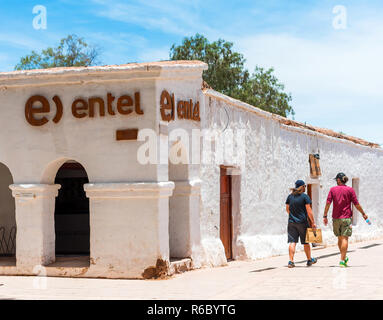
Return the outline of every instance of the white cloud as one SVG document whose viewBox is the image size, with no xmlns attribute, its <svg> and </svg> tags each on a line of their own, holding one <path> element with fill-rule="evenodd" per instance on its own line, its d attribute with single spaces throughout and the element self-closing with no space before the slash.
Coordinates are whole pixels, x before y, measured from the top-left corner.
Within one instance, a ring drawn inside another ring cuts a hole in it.
<svg viewBox="0 0 383 320">
<path fill-rule="evenodd" d="M 26 49 L 24 48 L 30 49 L 43 48 L 47 44 L 37 38 L 35 38 L 26 36 L 19 33 L 15 34 L 16 33 L 3 32 L 1 33 L 0 34 L 0 43 L 5 43 L 13 47 Z"/>
<path fill-rule="evenodd" d="M 381 121 L 383 117 L 383 96 L 382 83 L 383 65 L 382 61 L 383 53 L 383 44 L 380 40 L 383 33 L 383 22 L 371 22 L 354 23 L 354 28 L 341 31 L 335 31 L 324 37 L 314 37 L 306 38 L 283 33 L 261 34 L 243 37 L 235 40 L 237 49 L 244 54 L 247 60 L 247 67 L 252 71 L 256 65 L 267 67 L 275 67 L 275 73 L 282 83 L 286 84 L 286 91 L 291 92 L 293 97 L 293 105 L 299 121 L 306 121 L 314 125 L 325 126 L 367 139 L 383 143 L 383 133 Z"/>
<path fill-rule="evenodd" d="M 100 57 L 99 57 L 101 64 L 123 64 L 131 62 L 136 62 L 137 50 L 139 51 L 149 46 L 149 43 L 147 39 L 139 35 L 125 32 L 112 32 L 108 33 L 102 32 L 90 32 L 83 35 L 88 42 L 92 44 L 96 44 L 100 51 Z"/>
<path fill-rule="evenodd" d="M 13 66 L 11 66 L 10 60 L 11 60 L 9 55 L 2 53 L 0 53 L 0 72 L 6 70 L 11 70 Z"/>
<path fill-rule="evenodd" d="M 203 30 L 208 31 L 209 29 L 200 18 L 195 9 L 198 4 L 191 1 L 182 1 L 176 2 L 161 0 L 163 1 L 132 1 L 129 3 L 119 1 L 91 0 L 94 4 L 99 5 L 93 10 L 97 15 L 108 18 L 112 20 L 135 24 L 149 30 L 160 30 L 165 33 L 169 34 L 188 35 L 198 26 L 199 30 Z"/>
<path fill-rule="evenodd" d="M 169 60 L 169 48 L 167 47 L 163 47 L 165 48 L 147 49 L 143 50 L 139 55 L 138 60 L 139 58 L 139 62 L 146 62 L 164 60 Z"/>
</svg>

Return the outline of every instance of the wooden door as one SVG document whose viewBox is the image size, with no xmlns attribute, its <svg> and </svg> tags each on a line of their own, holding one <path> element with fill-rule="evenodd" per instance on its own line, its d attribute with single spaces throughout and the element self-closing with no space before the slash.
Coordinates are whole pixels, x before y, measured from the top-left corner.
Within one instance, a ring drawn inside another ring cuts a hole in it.
<svg viewBox="0 0 383 320">
<path fill-rule="evenodd" d="M 226 259 L 232 259 L 232 213 L 231 206 L 232 208 L 231 193 L 231 176 L 227 174 L 227 168 L 221 168 L 220 183 L 220 237 L 225 249 Z"/>
</svg>

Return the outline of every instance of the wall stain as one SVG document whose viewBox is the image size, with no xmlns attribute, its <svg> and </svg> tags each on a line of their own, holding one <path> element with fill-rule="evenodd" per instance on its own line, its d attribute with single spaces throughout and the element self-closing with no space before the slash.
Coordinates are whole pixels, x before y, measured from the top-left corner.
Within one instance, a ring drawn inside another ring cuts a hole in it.
<svg viewBox="0 0 383 320">
<path fill-rule="evenodd" d="M 161 259 L 157 259 L 157 260 L 155 268 L 154 266 L 146 268 L 142 274 L 143 278 L 146 279 L 163 279 L 169 276 L 169 263 L 166 261 Z"/>
</svg>

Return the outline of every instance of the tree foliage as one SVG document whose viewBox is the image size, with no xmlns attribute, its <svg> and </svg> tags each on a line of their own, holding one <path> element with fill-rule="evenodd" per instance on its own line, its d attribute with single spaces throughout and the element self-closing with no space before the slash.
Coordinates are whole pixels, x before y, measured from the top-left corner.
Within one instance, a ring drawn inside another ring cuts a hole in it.
<svg viewBox="0 0 383 320">
<path fill-rule="evenodd" d="M 208 70 L 204 71 L 203 76 L 204 80 L 217 91 L 255 106 L 270 112 L 284 116 L 293 115 L 295 114 L 290 102 L 292 100 L 291 95 L 284 92 L 284 87 L 275 76 L 272 68 L 266 70 L 257 66 L 251 75 L 244 65 L 246 61 L 241 53 L 233 51 L 233 43 L 220 39 L 211 43 L 203 35 L 197 34 L 189 38 L 185 38 L 180 46 L 173 44 L 170 50 L 170 60 L 199 60 L 208 64 Z"/>
<path fill-rule="evenodd" d="M 85 42 L 83 38 L 81 38 L 76 35 L 70 35 L 65 38 L 61 39 L 60 44 L 54 48 L 49 47 L 39 53 L 32 51 L 31 54 L 21 58 L 19 63 L 15 66 L 15 70 L 20 70 L 41 69 L 58 67 L 89 66 L 98 63 L 98 58 L 100 54 L 100 49 L 95 46 L 90 45 Z"/>
</svg>

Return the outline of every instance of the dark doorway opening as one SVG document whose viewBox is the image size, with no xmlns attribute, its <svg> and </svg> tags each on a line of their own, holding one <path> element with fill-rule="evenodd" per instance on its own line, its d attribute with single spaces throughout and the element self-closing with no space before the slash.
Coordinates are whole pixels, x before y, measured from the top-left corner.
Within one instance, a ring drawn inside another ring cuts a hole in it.
<svg viewBox="0 0 383 320">
<path fill-rule="evenodd" d="M 89 211 L 89 200 L 86 196 L 83 185 L 89 182 L 87 174 L 83 166 L 76 162 L 67 162 L 62 165 L 58 171 L 54 182 L 61 185 L 55 204 L 55 233 L 56 239 L 55 241 L 56 255 L 89 255 L 90 251 L 90 234 Z"/>
<path fill-rule="evenodd" d="M 232 192 L 231 194 L 232 186 L 232 182 L 231 175 L 229 175 L 226 167 L 221 167 L 220 170 L 220 238 L 223 244 L 225 250 L 226 258 L 230 261 L 233 257 L 232 247 L 233 235 L 232 209 Z"/>
</svg>

